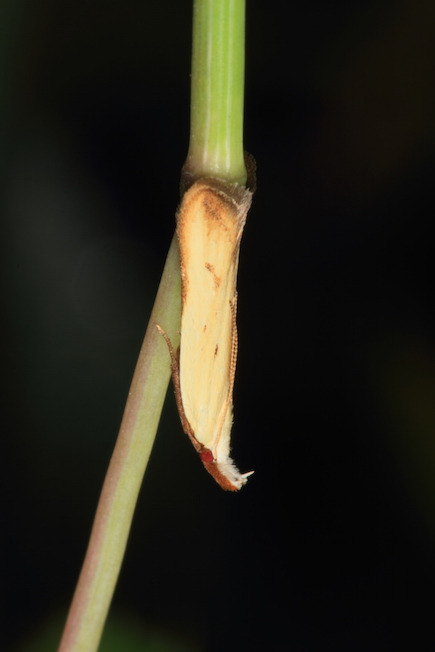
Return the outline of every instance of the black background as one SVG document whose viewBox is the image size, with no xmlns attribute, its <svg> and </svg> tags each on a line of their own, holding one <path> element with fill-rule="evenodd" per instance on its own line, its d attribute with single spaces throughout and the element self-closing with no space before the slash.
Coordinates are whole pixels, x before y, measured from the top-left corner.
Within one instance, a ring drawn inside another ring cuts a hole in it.
<svg viewBox="0 0 435 652">
<path fill-rule="evenodd" d="M 236 383 L 233 455 L 240 470 L 256 472 L 239 494 L 224 494 L 204 471 L 179 423 L 170 390 L 141 494 L 102 649 L 214 652 L 241 650 L 308 652 L 434 650 L 435 526 L 435 347 L 432 217 L 434 213 L 435 13 L 430 0 L 248 2 L 245 146 L 258 160 L 258 188 L 242 242 L 239 277 L 239 359 Z M 180 171 L 188 146 L 191 0 L 141 1 L 3 2 L 1 166 L 1 361 L 1 511 L 0 650 L 7 652 L 54 652 L 86 547 L 94 513 L 159 278 L 173 232 Z"/>
</svg>

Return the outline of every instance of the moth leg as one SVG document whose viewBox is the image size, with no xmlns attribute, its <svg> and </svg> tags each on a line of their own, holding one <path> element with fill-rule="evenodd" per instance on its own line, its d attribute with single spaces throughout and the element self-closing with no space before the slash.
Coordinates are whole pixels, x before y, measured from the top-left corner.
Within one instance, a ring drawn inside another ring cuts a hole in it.
<svg viewBox="0 0 435 652">
<path fill-rule="evenodd" d="M 189 437 L 197 452 L 202 452 L 203 447 L 197 440 L 194 435 L 193 431 L 186 416 L 182 400 L 180 384 L 179 361 L 179 349 L 176 355 L 170 339 L 164 330 L 157 324 L 156 328 L 166 341 L 171 359 L 171 370 L 174 387 L 176 403 L 179 413 L 182 426 L 184 431 Z"/>
<path fill-rule="evenodd" d="M 171 370 L 173 378 L 174 384 L 180 385 L 179 380 L 179 369 L 178 356 L 176 356 L 170 339 L 164 330 L 158 325 L 155 326 L 159 332 L 165 340 L 168 347 L 169 352 L 171 360 Z"/>
</svg>

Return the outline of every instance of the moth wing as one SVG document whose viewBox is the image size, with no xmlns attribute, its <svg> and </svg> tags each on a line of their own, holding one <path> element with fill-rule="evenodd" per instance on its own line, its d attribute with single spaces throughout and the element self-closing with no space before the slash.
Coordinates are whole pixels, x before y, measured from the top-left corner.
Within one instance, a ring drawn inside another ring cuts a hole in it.
<svg viewBox="0 0 435 652">
<path fill-rule="evenodd" d="M 225 200 L 211 187 L 195 184 L 186 195 L 178 219 L 177 229 L 179 241 L 183 287 L 180 356 L 180 388 L 185 415 L 198 441 L 213 452 L 216 459 L 216 449 L 229 454 L 229 435 L 231 428 L 232 399 L 231 395 L 232 377 L 231 361 L 235 334 L 232 307 L 235 297 L 239 247 L 244 218 L 240 218 L 233 204 Z"/>
</svg>

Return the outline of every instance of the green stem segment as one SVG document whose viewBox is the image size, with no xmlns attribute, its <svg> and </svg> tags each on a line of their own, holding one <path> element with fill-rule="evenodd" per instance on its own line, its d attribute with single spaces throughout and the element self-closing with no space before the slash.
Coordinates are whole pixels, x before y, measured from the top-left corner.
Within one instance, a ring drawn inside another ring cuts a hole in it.
<svg viewBox="0 0 435 652">
<path fill-rule="evenodd" d="M 158 323 L 165 331 L 176 349 L 179 343 L 181 296 L 178 244 L 174 236 L 134 376 L 119 435 L 102 491 L 86 556 L 58 652 L 96 652 L 121 566 L 139 490 L 155 436 L 170 376 L 170 362 L 166 343 L 155 327 Z M 194 0 L 191 130 L 189 151 L 183 171 L 183 185 L 189 185 L 198 178 L 210 176 L 245 186 L 247 178 L 243 150 L 244 38 L 245 0 Z"/>
<path fill-rule="evenodd" d="M 245 0 L 194 0 L 191 103 L 191 129 L 188 155 L 183 170 L 188 185 L 199 178 L 206 177 L 213 177 L 245 185 L 247 177 L 243 148 L 244 65 L 245 17 Z"/>
</svg>

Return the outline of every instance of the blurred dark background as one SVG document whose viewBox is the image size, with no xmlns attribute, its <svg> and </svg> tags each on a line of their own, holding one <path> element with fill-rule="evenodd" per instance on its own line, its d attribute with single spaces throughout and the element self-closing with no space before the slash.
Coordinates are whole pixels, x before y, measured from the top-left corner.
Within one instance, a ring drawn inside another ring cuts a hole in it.
<svg viewBox="0 0 435 652">
<path fill-rule="evenodd" d="M 225 494 L 204 471 L 182 430 L 170 390 L 139 502 L 102 650 L 169 652 L 273 651 L 308 652 L 435 650 L 433 618 L 435 579 L 435 336 L 433 235 L 435 139 L 435 10 L 431 0 L 303 0 L 269 3 L 247 0 L 246 147 L 258 160 L 258 188 L 242 242 L 239 278 L 239 363 L 236 382 L 233 455 L 241 471 L 257 471 L 239 495 Z M 7 652 L 54 652 L 85 551 L 98 496 L 117 433 L 134 367 L 173 230 L 180 171 L 188 146 L 191 0 L 77 2 L 5 0 L 0 5 L 1 341 L 1 509 L 0 650 Z"/>
</svg>

